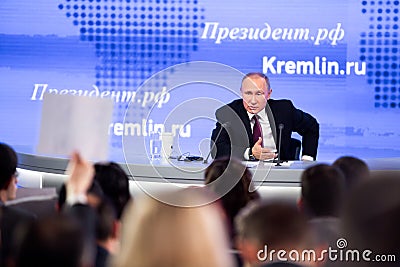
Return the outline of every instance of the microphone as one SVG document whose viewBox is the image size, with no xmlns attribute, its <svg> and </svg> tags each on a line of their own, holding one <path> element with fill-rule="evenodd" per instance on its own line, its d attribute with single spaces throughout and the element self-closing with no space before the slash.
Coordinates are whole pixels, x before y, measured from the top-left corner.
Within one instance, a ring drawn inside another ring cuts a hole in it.
<svg viewBox="0 0 400 267">
<path fill-rule="evenodd" d="M 221 133 L 223 128 L 228 128 L 230 126 L 230 122 L 225 122 L 227 123 L 220 123 L 221 126 L 216 136 L 215 141 L 212 146 L 208 154 L 207 153 L 207 157 L 204 159 L 203 164 L 207 164 L 208 162 L 208 160 L 212 152 L 216 145 L 216 143 Z"/>
<path fill-rule="evenodd" d="M 281 145 L 282 131 L 284 127 L 284 124 L 281 123 L 278 125 L 279 129 L 279 135 L 278 152 L 278 161 L 276 165 L 274 166 L 281 166 Z"/>
</svg>

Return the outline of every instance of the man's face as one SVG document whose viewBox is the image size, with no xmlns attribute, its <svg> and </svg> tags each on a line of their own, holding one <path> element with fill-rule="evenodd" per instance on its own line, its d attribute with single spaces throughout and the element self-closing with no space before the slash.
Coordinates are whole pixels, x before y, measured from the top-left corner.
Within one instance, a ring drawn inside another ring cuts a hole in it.
<svg viewBox="0 0 400 267">
<path fill-rule="evenodd" d="M 243 102 L 245 108 L 249 113 L 256 114 L 264 109 L 271 94 L 272 90 L 267 88 L 266 82 L 264 78 L 256 76 L 248 77 L 243 81 L 241 89 L 242 96 Z"/>
<path fill-rule="evenodd" d="M 17 174 L 14 174 L 11 179 L 9 186 L 7 188 L 7 200 L 12 200 L 16 198 L 17 186 L 17 182 L 18 182 L 17 178 Z"/>
</svg>

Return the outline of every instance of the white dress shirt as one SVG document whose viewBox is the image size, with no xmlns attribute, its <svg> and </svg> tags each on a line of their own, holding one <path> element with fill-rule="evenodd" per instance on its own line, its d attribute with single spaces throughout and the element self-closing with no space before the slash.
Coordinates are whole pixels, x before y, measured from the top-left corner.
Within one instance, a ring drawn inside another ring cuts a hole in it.
<svg viewBox="0 0 400 267">
<path fill-rule="evenodd" d="M 253 116 L 257 116 L 262 130 L 263 138 L 263 147 L 266 148 L 270 149 L 272 151 L 276 150 L 276 146 L 275 141 L 273 137 L 272 131 L 265 109 L 256 114 L 254 114 L 247 112 L 248 115 L 250 120 L 251 128 L 253 130 L 255 122 L 254 123 Z"/>
<path fill-rule="evenodd" d="M 265 109 L 256 114 L 254 114 L 247 112 L 247 113 L 249 117 L 252 131 L 255 123 L 253 119 L 253 116 L 257 116 L 262 130 L 263 140 L 262 139 L 263 147 L 264 147 L 276 152 L 276 146 L 275 141 L 273 137 L 272 131 L 269 120 L 266 113 Z M 249 161 L 249 149 L 251 148 L 247 148 L 244 154 L 244 158 Z"/>
</svg>

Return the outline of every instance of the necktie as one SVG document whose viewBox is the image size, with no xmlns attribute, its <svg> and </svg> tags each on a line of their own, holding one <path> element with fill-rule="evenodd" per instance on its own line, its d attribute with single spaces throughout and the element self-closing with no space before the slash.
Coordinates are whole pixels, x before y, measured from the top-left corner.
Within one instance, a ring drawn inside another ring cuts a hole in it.
<svg viewBox="0 0 400 267">
<path fill-rule="evenodd" d="M 253 142 L 256 143 L 260 136 L 262 139 L 262 131 L 261 126 L 259 122 L 258 117 L 257 115 L 254 115 L 252 119 L 253 119 L 254 123 L 253 130 Z M 263 146 L 263 142 L 262 141 L 261 146 Z"/>
</svg>

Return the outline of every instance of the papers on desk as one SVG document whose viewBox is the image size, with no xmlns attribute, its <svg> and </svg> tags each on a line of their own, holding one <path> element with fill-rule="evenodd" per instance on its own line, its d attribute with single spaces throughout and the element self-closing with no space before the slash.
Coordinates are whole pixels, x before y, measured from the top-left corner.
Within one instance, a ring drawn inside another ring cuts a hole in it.
<svg viewBox="0 0 400 267">
<path fill-rule="evenodd" d="M 259 166 L 259 165 L 264 166 L 272 166 L 281 167 L 289 167 L 295 162 L 293 161 L 285 161 L 280 163 L 281 166 L 276 166 L 277 163 L 272 160 L 267 160 L 265 161 L 243 161 L 243 163 L 246 167 L 251 168 Z"/>
<path fill-rule="evenodd" d="M 252 168 L 258 166 L 260 162 L 258 161 L 242 161 L 243 164 L 248 168 Z"/>
<path fill-rule="evenodd" d="M 293 161 L 283 161 L 285 162 L 281 162 L 280 165 L 283 167 L 289 167 L 295 162 Z M 277 164 L 275 163 L 270 163 L 275 165 Z M 279 167 L 278 165 L 277 167 Z"/>
</svg>

